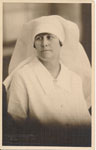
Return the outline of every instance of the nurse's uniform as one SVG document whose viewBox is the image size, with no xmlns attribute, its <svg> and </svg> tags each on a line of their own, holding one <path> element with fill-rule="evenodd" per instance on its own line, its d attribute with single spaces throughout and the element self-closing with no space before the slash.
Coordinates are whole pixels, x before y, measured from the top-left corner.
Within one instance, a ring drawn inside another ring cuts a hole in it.
<svg viewBox="0 0 96 150">
<path fill-rule="evenodd" d="M 51 124 L 72 125 L 86 125 L 90 124 L 90 117 L 85 99 L 84 98 L 82 88 L 82 82 L 79 76 L 74 73 L 67 68 L 61 63 L 61 70 L 57 78 L 55 80 L 48 71 L 43 65 L 36 57 L 33 61 L 31 61 L 27 64 L 26 64 L 15 73 L 11 82 L 9 97 L 8 109 L 8 113 L 17 121 L 21 121 L 26 120 L 27 117 L 29 117 L 31 121 L 33 119 L 39 120 L 42 124 Z"/>
</svg>

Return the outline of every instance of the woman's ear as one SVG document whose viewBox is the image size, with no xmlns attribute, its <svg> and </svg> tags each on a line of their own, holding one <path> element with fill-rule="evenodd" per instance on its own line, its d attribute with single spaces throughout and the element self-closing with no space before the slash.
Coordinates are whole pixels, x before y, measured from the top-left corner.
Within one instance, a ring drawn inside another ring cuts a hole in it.
<svg viewBox="0 0 96 150">
<path fill-rule="evenodd" d="M 61 41 L 59 41 L 60 46 L 62 47 L 63 45 Z"/>
<path fill-rule="evenodd" d="M 35 49 L 36 47 L 35 46 L 35 42 L 33 46 Z"/>
</svg>

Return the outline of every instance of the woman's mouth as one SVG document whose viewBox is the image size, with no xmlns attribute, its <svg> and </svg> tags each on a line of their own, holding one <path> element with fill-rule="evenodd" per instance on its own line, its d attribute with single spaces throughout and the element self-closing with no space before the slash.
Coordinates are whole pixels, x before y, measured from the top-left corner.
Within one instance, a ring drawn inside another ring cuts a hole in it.
<svg viewBox="0 0 96 150">
<path fill-rule="evenodd" d="M 49 49 L 45 49 L 43 50 L 40 51 L 43 52 L 52 51 Z"/>
</svg>

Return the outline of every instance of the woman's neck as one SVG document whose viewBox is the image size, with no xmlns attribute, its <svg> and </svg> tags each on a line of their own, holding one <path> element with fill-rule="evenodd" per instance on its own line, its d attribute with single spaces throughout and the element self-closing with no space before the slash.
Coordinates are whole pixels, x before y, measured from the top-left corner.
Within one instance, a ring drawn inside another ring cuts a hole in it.
<svg viewBox="0 0 96 150">
<path fill-rule="evenodd" d="M 47 69 L 54 78 L 58 78 L 57 77 L 60 71 L 61 67 L 59 61 L 55 60 L 57 61 L 43 61 L 39 59 L 40 61 Z"/>
</svg>

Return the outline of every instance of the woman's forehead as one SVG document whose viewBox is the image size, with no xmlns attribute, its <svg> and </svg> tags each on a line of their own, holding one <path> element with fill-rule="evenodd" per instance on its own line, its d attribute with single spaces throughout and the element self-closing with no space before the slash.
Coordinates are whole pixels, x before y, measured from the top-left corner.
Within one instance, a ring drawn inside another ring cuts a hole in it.
<svg viewBox="0 0 96 150">
<path fill-rule="evenodd" d="M 40 33 L 35 36 L 35 37 L 40 36 L 48 35 L 52 36 L 56 36 L 55 37 L 57 36 L 51 33 L 43 32 L 45 33 Z"/>
</svg>

